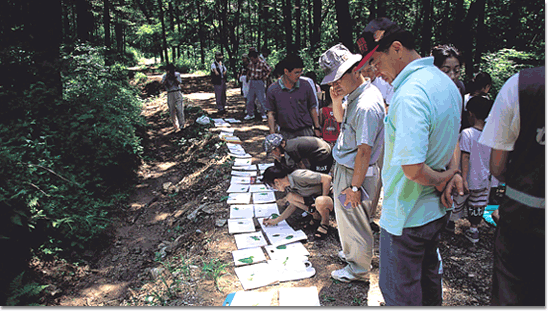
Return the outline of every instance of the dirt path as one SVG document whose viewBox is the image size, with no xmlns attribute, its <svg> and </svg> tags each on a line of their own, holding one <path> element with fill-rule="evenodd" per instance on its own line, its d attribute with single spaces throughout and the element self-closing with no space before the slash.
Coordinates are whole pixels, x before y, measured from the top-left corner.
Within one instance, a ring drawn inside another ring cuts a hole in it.
<svg viewBox="0 0 550 312">
<path fill-rule="evenodd" d="M 225 146 L 221 146 L 216 136 L 199 132 L 194 122 L 197 116 L 187 115 L 186 130 L 175 133 L 169 123 L 164 94 L 145 102 L 143 113 L 149 125 L 144 134 L 144 162 L 139 171 L 139 182 L 127 208 L 118 217 L 112 229 L 113 240 L 106 250 L 90 251 L 86 256 L 89 265 L 76 268 L 68 265 L 58 273 L 59 263 L 43 266 L 57 286 L 48 297 L 47 305 L 76 306 L 144 306 L 157 305 L 220 306 L 227 294 L 243 289 L 233 270 L 231 251 L 236 249 L 233 236 L 227 233 L 227 227 L 215 224 L 229 218 L 229 211 L 225 199 L 231 171 L 231 162 Z M 280 288 L 317 286 L 321 305 L 328 306 L 379 305 L 383 301 L 378 286 L 378 234 L 375 234 L 375 253 L 370 283 L 355 282 L 347 284 L 330 279 L 330 272 L 345 266 L 336 256 L 340 246 L 335 219 L 332 215 L 330 234 L 324 242 L 313 242 L 313 232 L 307 232 L 309 239 L 304 244 L 310 253 L 310 260 L 317 273 L 312 278 L 260 288 L 256 291 L 272 291 Z M 488 305 L 492 256 L 492 229 L 485 225 L 481 229 L 481 242 L 475 247 L 458 235 L 444 234 L 441 250 L 445 263 L 444 305 Z M 206 77 L 184 76 L 185 96 L 191 105 L 199 107 L 214 117 L 215 107 L 213 89 Z M 243 148 L 253 156 L 253 163 L 266 162 L 260 145 L 268 131 L 267 123 L 260 120 L 238 124 L 235 134 L 243 141 Z M 244 100 L 235 86 L 228 90 L 228 112 L 225 117 L 244 118 Z M 295 225 L 296 219 L 289 219 L 289 225 Z M 459 222 L 458 234 L 465 225 Z M 160 76 L 152 76 L 151 80 L 158 81 Z M 194 140 L 195 135 L 201 136 L 203 140 Z M 63 275 L 61 271 L 73 273 Z"/>
</svg>

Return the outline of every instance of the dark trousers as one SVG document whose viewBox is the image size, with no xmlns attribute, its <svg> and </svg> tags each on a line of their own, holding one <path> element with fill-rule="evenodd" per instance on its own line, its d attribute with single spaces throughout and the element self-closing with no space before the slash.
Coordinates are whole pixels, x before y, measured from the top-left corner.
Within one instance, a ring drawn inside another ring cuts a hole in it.
<svg viewBox="0 0 550 312">
<path fill-rule="evenodd" d="M 387 306 L 440 306 L 442 302 L 442 278 L 443 272 L 441 258 L 437 246 L 440 239 L 440 233 L 447 221 L 447 216 L 438 219 L 419 227 L 404 228 L 401 236 L 392 235 L 382 228 L 380 239 L 380 266 L 379 285 Z"/>
<path fill-rule="evenodd" d="M 505 196 L 498 209 L 500 218 L 498 223 L 495 237 L 494 252 L 493 281 L 491 305 L 545 306 L 545 209 L 527 207 Z"/>
</svg>

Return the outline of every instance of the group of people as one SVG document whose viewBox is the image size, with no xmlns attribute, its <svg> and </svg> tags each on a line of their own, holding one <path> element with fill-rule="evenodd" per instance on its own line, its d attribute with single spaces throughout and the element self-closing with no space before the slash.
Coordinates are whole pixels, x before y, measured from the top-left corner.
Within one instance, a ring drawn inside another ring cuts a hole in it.
<svg viewBox="0 0 550 312">
<path fill-rule="evenodd" d="M 380 286 L 386 305 L 442 305 L 442 258 L 438 248 L 441 231 L 447 228 L 454 232 L 454 221 L 466 216 L 471 226 L 463 235 L 475 244 L 479 239 L 478 228 L 493 185 L 506 182 L 506 194 L 498 208 L 491 305 L 544 305 L 544 154 L 544 67 L 524 70 L 509 79 L 493 102 L 487 95 L 493 83 L 489 74 L 481 72 L 465 85 L 460 79 L 463 61 L 459 52 L 451 44 L 433 47 L 430 56 L 422 57 L 414 48 L 415 36 L 387 18 L 378 18 L 368 24 L 356 42 L 361 54 L 355 54 L 339 43 L 319 56 L 319 65 L 325 74 L 321 84 L 329 86 L 332 112 L 341 130 L 333 146 L 324 141 L 312 90 L 302 78 L 303 63 L 295 56 L 288 56 L 282 63 L 283 75 L 268 88 L 267 111 L 270 133 L 264 141 L 265 150 L 275 158 L 275 165 L 265 171 L 263 181 L 277 190 L 287 193 L 284 212 L 278 218 L 265 220 L 265 224 L 277 224 L 299 208 L 309 213 L 304 227 L 316 226 L 315 238 L 324 239 L 329 229 L 328 216 L 334 210 L 342 249 L 338 254 L 348 265 L 331 273 L 332 278 L 343 282 L 368 281 L 374 243 L 371 225 L 377 204 L 377 184 L 382 181 L 384 192 L 380 220 Z"/>
<path fill-rule="evenodd" d="M 380 220 L 380 286 L 386 305 L 442 305 L 442 258 L 438 248 L 441 231 L 447 228 L 454 232 L 454 221 L 466 216 L 471 224 L 464 236 L 475 244 L 479 239 L 478 229 L 492 186 L 506 182 L 506 191 L 495 217 L 498 221 L 494 247 L 492 305 L 545 305 L 544 270 L 545 266 L 544 133 L 544 67 L 524 70 L 508 79 L 493 102 L 487 95 L 493 83 L 488 73 L 478 73 L 472 82 L 465 85 L 460 80 L 463 60 L 452 44 L 433 47 L 430 56 L 422 57 L 415 49 L 415 36 L 387 18 L 378 18 L 369 22 L 356 41 L 360 54 L 354 54 L 341 43 L 332 47 L 319 56 L 319 66 L 324 74 L 322 82 L 330 96 L 330 105 L 320 118 L 318 90 L 302 73 L 304 65 L 299 56 L 288 54 L 275 68 L 277 80 L 266 86 L 272 70 L 255 50 L 249 50 L 243 83 L 247 83 L 245 120 L 254 119 L 256 103 L 261 116 L 268 121 L 269 131 L 264 143 L 265 151 L 275 158 L 275 165 L 264 171 L 263 182 L 286 194 L 283 212 L 277 218 L 263 220 L 266 224 L 273 225 L 287 218 L 298 208 L 308 213 L 303 226 L 315 229 L 315 239 L 325 239 L 329 230 L 329 214 L 334 210 L 342 250 L 337 254 L 348 265 L 331 273 L 332 278 L 344 282 L 369 280 L 374 241 L 372 225 L 381 185 L 384 189 Z M 339 131 L 331 141 L 325 139 L 326 124 Z M 213 72 L 226 76 L 225 67 L 213 65 Z"/>
</svg>

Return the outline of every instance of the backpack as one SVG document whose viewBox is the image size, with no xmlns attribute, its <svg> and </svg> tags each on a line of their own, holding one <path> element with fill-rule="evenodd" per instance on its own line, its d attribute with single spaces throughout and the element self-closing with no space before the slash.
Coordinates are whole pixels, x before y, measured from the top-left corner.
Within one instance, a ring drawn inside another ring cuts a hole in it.
<svg viewBox="0 0 550 312">
<path fill-rule="evenodd" d="M 335 142 L 337 139 L 340 132 L 340 126 L 334 117 L 333 112 L 331 108 L 326 107 L 322 109 L 323 118 L 322 133 L 323 139 L 328 142 Z"/>
</svg>

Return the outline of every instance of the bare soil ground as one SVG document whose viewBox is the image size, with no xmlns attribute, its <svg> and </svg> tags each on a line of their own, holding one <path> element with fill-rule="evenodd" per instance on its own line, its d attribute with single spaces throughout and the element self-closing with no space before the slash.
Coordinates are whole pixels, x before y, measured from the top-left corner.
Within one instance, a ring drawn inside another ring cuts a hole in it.
<svg viewBox="0 0 550 312">
<path fill-rule="evenodd" d="M 227 155 L 228 150 L 215 135 L 199 128 L 195 121 L 200 115 L 190 107 L 199 107 L 212 117 L 216 116 L 213 89 L 208 77 L 184 76 L 184 93 L 187 100 L 186 129 L 175 133 L 168 119 L 165 92 L 158 92 L 160 75 L 150 75 L 149 81 L 143 90 L 149 94 L 161 94 L 147 98 L 142 112 L 149 125 L 142 135 L 144 144 L 144 161 L 139 171 L 139 182 L 130 201 L 114 220 L 107 248 L 86 251 L 82 256 L 88 264 L 78 266 L 64 261 L 34 262 L 35 270 L 42 276 L 42 282 L 50 284 L 42 303 L 51 306 L 221 306 L 228 293 L 243 290 L 234 270 L 231 251 L 236 249 L 234 238 L 227 232 L 227 225 L 217 226 L 215 222 L 229 218 L 229 210 L 225 200 L 230 178 L 232 160 Z M 467 221 L 458 221 L 455 234 L 443 233 L 440 249 L 444 263 L 444 305 L 452 306 L 475 305 L 489 305 L 491 283 L 493 229 L 484 222 L 480 228 L 481 240 L 475 246 L 462 236 L 462 231 L 467 229 Z M 312 278 L 263 287 L 256 291 L 272 291 L 280 288 L 316 286 L 322 306 L 378 306 L 384 303 L 378 287 L 378 233 L 375 234 L 376 243 L 370 282 L 341 283 L 330 278 L 331 271 L 345 266 L 336 255 L 340 247 L 335 218 L 331 216 L 331 232 L 324 242 L 313 241 L 313 232 L 308 232 L 309 241 L 303 242 L 310 253 L 310 260 L 317 273 Z M 259 120 L 237 124 L 235 133 L 243 142 L 244 149 L 253 156 L 253 163 L 266 162 L 260 145 L 268 131 L 267 122 Z M 226 116 L 242 120 L 244 116 L 244 100 L 236 86 L 230 83 Z M 295 226 L 298 218 L 291 218 L 288 224 Z M 375 222 L 379 220 L 380 207 Z M 273 303 L 278 304 L 274 296 Z"/>
</svg>

